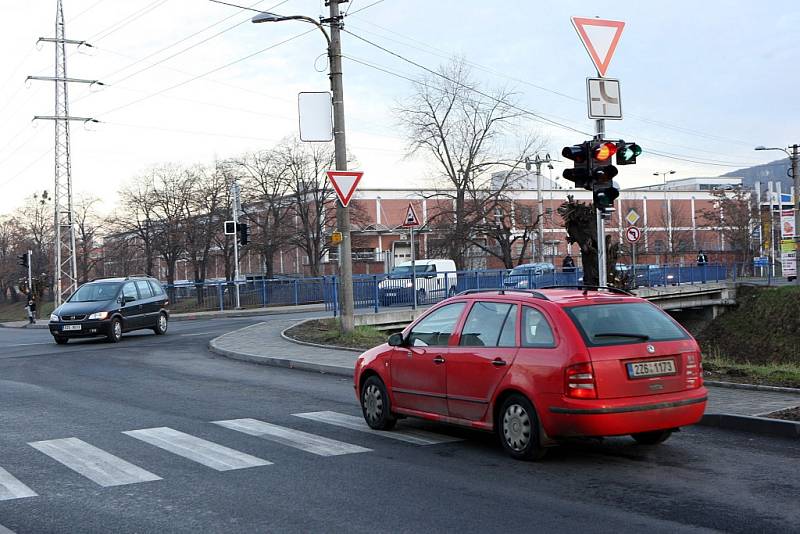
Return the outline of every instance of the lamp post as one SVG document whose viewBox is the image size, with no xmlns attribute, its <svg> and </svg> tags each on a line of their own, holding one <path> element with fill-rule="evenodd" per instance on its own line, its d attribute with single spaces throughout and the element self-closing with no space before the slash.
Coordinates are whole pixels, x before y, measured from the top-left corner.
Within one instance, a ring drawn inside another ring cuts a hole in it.
<svg viewBox="0 0 800 534">
<path fill-rule="evenodd" d="M 549 165 L 552 160 L 548 152 L 543 159 L 536 153 L 533 161 L 526 157 L 525 162 L 526 166 L 526 170 L 531 171 L 532 164 L 536 166 L 537 194 L 538 213 L 537 230 L 537 262 L 544 262 L 544 212 L 542 190 L 542 181 L 541 166 L 546 163 Z"/>
<path fill-rule="evenodd" d="M 673 170 L 668 171 L 660 172 L 654 172 L 653 175 L 657 176 L 661 175 L 663 179 L 664 201 L 665 199 L 667 214 L 668 247 L 670 257 L 673 253 L 673 231 L 671 207 L 670 201 L 669 201 L 666 176 L 677 173 Z"/>
<path fill-rule="evenodd" d="M 790 158 L 791 168 L 791 174 L 794 184 L 794 205 L 793 203 L 795 221 L 794 230 L 795 252 L 795 258 L 797 258 L 797 253 L 800 252 L 800 162 L 800 145 L 794 144 L 787 148 L 758 146 L 753 149 L 758 151 L 771 150 L 776 150 L 784 152 Z M 795 283 L 800 285 L 800 277 L 795 276 Z M 782 206 L 780 197 L 777 202 Z"/>
<path fill-rule="evenodd" d="M 347 169 L 342 73 L 340 27 L 341 19 L 337 0 L 330 0 L 330 17 L 321 21 L 302 15 L 282 16 L 267 12 L 263 12 L 253 17 L 252 23 L 279 22 L 297 20 L 315 25 L 322 33 L 326 39 L 329 61 L 329 73 L 333 103 L 333 118 L 335 161 L 336 170 L 343 171 Z M 343 332 L 351 332 L 354 328 L 354 307 L 352 269 L 352 247 L 350 233 L 350 216 L 348 208 L 337 203 L 336 216 L 338 229 L 342 235 L 342 242 L 340 246 L 341 312 L 341 323 Z M 321 23 L 326 22 L 330 24 L 330 35 Z"/>
</svg>

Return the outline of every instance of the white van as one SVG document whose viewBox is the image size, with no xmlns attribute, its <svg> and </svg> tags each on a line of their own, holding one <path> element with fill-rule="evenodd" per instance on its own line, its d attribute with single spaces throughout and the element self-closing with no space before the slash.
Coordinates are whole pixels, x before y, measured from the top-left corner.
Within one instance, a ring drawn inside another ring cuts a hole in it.
<svg viewBox="0 0 800 534">
<path fill-rule="evenodd" d="M 455 295 L 457 291 L 457 279 L 455 261 L 446 259 L 423 259 L 415 261 L 417 303 L 431 302 Z M 397 264 L 385 280 L 381 281 L 378 286 L 381 305 L 385 306 L 402 303 L 406 304 L 413 302 L 412 262 L 406 261 Z"/>
</svg>

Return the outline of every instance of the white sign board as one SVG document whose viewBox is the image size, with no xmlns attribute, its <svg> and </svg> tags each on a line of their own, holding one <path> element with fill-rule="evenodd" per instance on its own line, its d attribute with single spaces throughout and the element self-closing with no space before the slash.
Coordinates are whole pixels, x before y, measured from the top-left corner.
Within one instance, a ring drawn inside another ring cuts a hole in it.
<svg viewBox="0 0 800 534">
<path fill-rule="evenodd" d="M 325 171 L 333 186 L 335 192 L 343 207 L 347 207 L 363 175 L 363 171 Z"/>
<path fill-rule="evenodd" d="M 795 217 L 794 210 L 783 210 L 781 213 L 781 239 L 790 239 L 794 237 L 796 232 L 795 225 Z"/>
<path fill-rule="evenodd" d="M 625 24 L 625 22 L 600 19 L 596 18 L 572 17 L 572 22 L 579 36 L 598 72 L 599 76 L 604 77 L 615 51 Z"/>
<path fill-rule="evenodd" d="M 599 119 L 622 120 L 622 116 L 620 87 L 619 80 L 606 78 L 587 78 L 587 94 L 588 116 L 593 119 Z"/>
<path fill-rule="evenodd" d="M 410 227 L 419 226 L 420 224 L 419 220 L 412 204 L 409 203 L 404 221 L 402 225 L 404 227 Z"/>
<path fill-rule="evenodd" d="M 308 142 L 329 142 L 333 140 L 332 98 L 330 92 L 302 92 L 298 94 L 298 102 L 300 137 L 301 141 Z"/>
</svg>

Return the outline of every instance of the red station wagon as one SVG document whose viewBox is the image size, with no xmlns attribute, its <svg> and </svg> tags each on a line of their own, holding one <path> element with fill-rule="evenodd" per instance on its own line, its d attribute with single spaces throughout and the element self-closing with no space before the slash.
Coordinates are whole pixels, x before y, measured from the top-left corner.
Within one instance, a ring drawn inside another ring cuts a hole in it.
<svg viewBox="0 0 800 534">
<path fill-rule="evenodd" d="M 703 384 L 700 348 L 691 335 L 660 308 L 623 290 L 611 288 L 554 288 L 537 290 L 471 290 L 441 302 L 384 344 L 362 354 L 355 363 L 354 386 L 366 421 L 373 429 L 389 430 L 405 415 L 497 432 L 506 451 L 517 459 L 538 459 L 562 438 L 630 435 L 641 444 L 656 444 L 666 440 L 675 429 L 699 422 L 704 412 L 708 393 Z"/>
</svg>

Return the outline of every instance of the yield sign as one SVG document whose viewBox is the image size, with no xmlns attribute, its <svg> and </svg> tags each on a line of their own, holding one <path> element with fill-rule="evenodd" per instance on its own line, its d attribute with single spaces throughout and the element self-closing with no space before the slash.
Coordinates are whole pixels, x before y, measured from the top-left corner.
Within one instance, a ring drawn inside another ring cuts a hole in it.
<svg viewBox="0 0 800 534">
<path fill-rule="evenodd" d="M 604 77 L 617 45 L 624 27 L 625 23 L 621 21 L 616 21 L 590 18 L 572 17 L 572 22 L 600 76 Z"/>
<path fill-rule="evenodd" d="M 338 198 L 343 206 L 347 207 L 356 189 L 359 182 L 363 175 L 363 171 L 327 171 L 327 175 L 331 182 Z"/>
<path fill-rule="evenodd" d="M 403 222 L 402 227 L 410 227 L 419 226 L 420 224 L 419 220 L 415 211 L 412 204 L 409 203 L 406 215 Z"/>
</svg>

